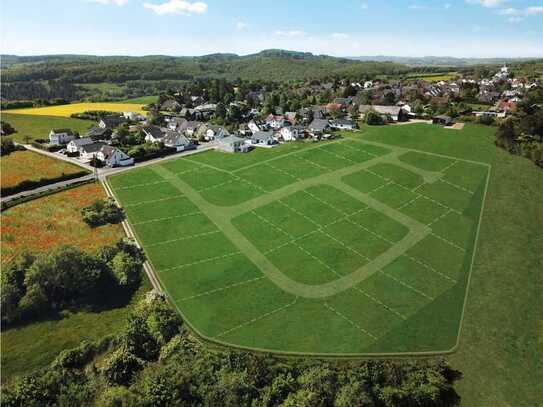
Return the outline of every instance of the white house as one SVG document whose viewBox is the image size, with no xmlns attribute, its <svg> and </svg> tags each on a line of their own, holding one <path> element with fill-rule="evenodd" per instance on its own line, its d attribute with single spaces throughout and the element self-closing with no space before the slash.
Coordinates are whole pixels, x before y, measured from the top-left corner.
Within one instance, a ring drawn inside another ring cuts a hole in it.
<svg viewBox="0 0 543 407">
<path fill-rule="evenodd" d="M 80 157 L 83 160 L 88 161 L 92 160 L 105 145 L 104 143 L 96 142 L 98 143 L 94 143 L 83 145 L 79 147 Z"/>
<path fill-rule="evenodd" d="M 277 142 L 277 141 L 272 130 L 268 130 L 270 131 L 262 132 L 258 132 L 254 133 L 252 137 L 250 139 L 246 140 L 247 144 L 258 145 L 263 145 L 270 146 L 278 143 Z"/>
<path fill-rule="evenodd" d="M 76 153 L 80 151 L 80 147 L 84 146 L 85 145 L 92 144 L 95 142 L 89 137 L 84 137 L 86 138 L 82 138 L 71 140 L 67 145 L 67 151 L 70 153 Z"/>
<path fill-rule="evenodd" d="M 277 130 L 289 124 L 283 115 L 276 115 L 270 114 L 266 119 L 266 124 L 272 128 L 273 129 Z"/>
<path fill-rule="evenodd" d="M 55 145 L 62 145 L 66 144 L 72 140 L 76 139 L 76 134 L 70 129 L 54 129 L 50 131 L 49 136 L 50 144 Z"/>
<path fill-rule="evenodd" d="M 244 139 L 234 136 L 229 136 L 219 140 L 217 146 L 218 149 L 227 152 L 248 152 L 250 147 L 246 144 Z"/>
<path fill-rule="evenodd" d="M 352 130 L 356 128 L 356 123 L 350 120 L 346 119 L 340 119 L 337 119 L 330 122 L 330 126 L 335 129 L 350 130 Z"/>
<path fill-rule="evenodd" d="M 305 134 L 305 127 L 303 126 L 289 126 L 287 127 L 283 127 L 280 131 L 280 135 L 283 140 L 287 142 L 290 141 L 294 141 L 298 139 L 303 138 Z"/>
<path fill-rule="evenodd" d="M 131 121 L 145 121 L 146 119 L 146 117 L 138 113 L 134 112 L 124 112 L 123 115 L 123 117 Z"/>
<path fill-rule="evenodd" d="M 125 166 L 129 166 L 134 164 L 134 159 L 123 152 L 120 149 L 105 145 L 96 153 L 96 158 L 104 162 L 106 166 L 111 167 Z"/>
<path fill-rule="evenodd" d="M 220 126 L 216 126 L 212 125 L 208 126 L 204 136 L 205 141 L 212 141 L 218 139 L 223 138 L 229 135 L 228 130 Z"/>
<path fill-rule="evenodd" d="M 145 135 L 145 141 L 147 142 L 154 143 L 162 141 L 163 138 L 165 134 L 160 127 L 151 125 L 152 126 L 145 126 L 141 129 Z"/>
<path fill-rule="evenodd" d="M 251 120 L 247 125 L 249 129 L 252 133 L 255 133 L 259 131 L 263 131 L 267 130 L 268 126 L 267 124 L 260 121 L 255 120 Z"/>
</svg>

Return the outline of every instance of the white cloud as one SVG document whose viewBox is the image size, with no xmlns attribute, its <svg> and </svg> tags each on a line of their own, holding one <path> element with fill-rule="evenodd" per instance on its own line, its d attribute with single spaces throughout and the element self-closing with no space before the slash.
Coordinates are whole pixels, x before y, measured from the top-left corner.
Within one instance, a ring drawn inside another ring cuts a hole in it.
<svg viewBox="0 0 543 407">
<path fill-rule="evenodd" d="M 331 37 L 335 39 L 345 39 L 349 38 L 349 34 L 336 32 L 331 34 Z"/>
<path fill-rule="evenodd" d="M 130 0 L 86 0 L 88 1 L 101 4 L 108 5 L 113 5 L 122 6 L 126 5 L 129 1 Z"/>
<path fill-rule="evenodd" d="M 508 22 L 513 23 L 518 23 L 524 21 L 524 17 L 517 16 L 513 16 L 508 18 Z"/>
<path fill-rule="evenodd" d="M 160 4 L 148 3 L 143 4 L 144 7 L 151 10 L 157 14 L 161 15 L 166 14 L 181 14 L 185 15 L 198 14 L 202 14 L 206 12 L 208 7 L 206 3 L 200 2 L 193 2 L 182 0 L 170 0 L 165 3 Z"/>
<path fill-rule="evenodd" d="M 501 15 L 517 15 L 522 13 L 522 11 L 514 8 L 506 8 L 498 11 L 497 13 Z"/>
<path fill-rule="evenodd" d="M 526 13 L 531 15 L 542 14 L 543 14 L 543 6 L 533 6 L 535 7 L 530 7 L 526 9 Z"/>
<path fill-rule="evenodd" d="M 240 31 L 245 30 L 247 27 L 248 29 L 248 24 L 245 23 L 240 21 L 236 23 L 236 29 Z"/>
<path fill-rule="evenodd" d="M 284 37 L 302 37 L 306 35 L 306 33 L 302 31 L 298 30 L 282 31 L 284 30 L 278 30 L 274 32 L 274 35 Z"/>
<path fill-rule="evenodd" d="M 369 4 L 367 3 L 362 3 L 361 6 L 362 9 L 367 9 L 369 8 Z"/>
<path fill-rule="evenodd" d="M 477 4 L 487 8 L 494 8 L 500 6 L 506 2 L 508 0 L 467 0 L 465 1 L 469 4 Z"/>
</svg>

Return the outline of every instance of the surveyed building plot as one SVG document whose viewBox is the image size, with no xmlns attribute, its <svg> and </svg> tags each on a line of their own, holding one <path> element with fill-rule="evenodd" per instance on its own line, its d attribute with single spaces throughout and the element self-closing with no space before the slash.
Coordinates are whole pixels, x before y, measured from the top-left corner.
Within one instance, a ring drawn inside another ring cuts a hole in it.
<svg viewBox="0 0 543 407">
<path fill-rule="evenodd" d="M 169 297 L 195 331 L 205 338 L 234 346 L 277 352 L 340 355 L 430 352 L 447 352 L 457 344 L 489 169 L 487 165 L 443 156 L 347 138 L 317 145 L 302 144 L 243 155 L 231 155 L 209 152 L 136 170 L 110 178 L 109 183 L 125 210 L 129 221 Z"/>
</svg>

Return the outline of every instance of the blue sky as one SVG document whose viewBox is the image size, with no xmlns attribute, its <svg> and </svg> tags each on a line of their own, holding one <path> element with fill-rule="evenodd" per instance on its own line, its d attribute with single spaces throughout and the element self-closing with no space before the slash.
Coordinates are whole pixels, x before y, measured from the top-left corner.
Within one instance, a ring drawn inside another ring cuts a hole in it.
<svg viewBox="0 0 543 407">
<path fill-rule="evenodd" d="M 342 1 L 306 0 L 222 0 L 1 0 L 0 5 L 1 33 L 0 52 L 23 55 L 67 53 L 106 55 L 202 55 L 217 52 L 251 53 L 270 48 L 278 48 L 341 56 L 376 55 L 421 56 L 430 55 L 468 57 L 543 57 L 543 0 L 392 0 Z"/>
</svg>

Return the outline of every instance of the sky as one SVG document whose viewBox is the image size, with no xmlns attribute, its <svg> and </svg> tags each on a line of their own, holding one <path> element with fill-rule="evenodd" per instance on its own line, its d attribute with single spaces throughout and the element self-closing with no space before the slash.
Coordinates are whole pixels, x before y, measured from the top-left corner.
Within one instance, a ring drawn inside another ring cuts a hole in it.
<svg viewBox="0 0 543 407">
<path fill-rule="evenodd" d="M 414 56 L 495 57 L 543 57 L 543 0 L 335 0 L 221 0 L 0 0 L 0 53 L 23 55 L 66 54 L 118 55 L 202 55 L 220 52 L 244 55 L 272 48 L 276 48 L 339 56 Z"/>
</svg>

